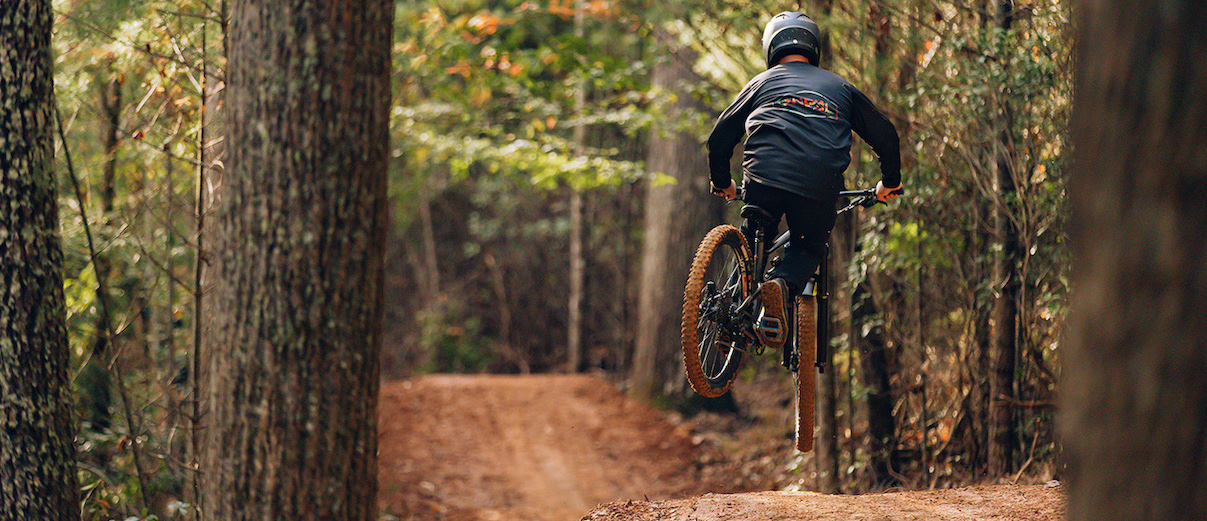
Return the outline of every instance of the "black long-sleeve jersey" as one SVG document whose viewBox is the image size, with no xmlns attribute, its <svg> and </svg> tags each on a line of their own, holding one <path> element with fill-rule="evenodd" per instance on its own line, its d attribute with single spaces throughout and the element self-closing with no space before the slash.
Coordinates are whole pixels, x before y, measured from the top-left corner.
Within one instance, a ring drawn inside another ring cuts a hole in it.
<svg viewBox="0 0 1207 521">
<path fill-rule="evenodd" d="M 726 188 L 731 184 L 730 161 L 734 148 L 744 136 L 748 136 L 744 147 L 743 170 L 745 180 L 788 191 L 813 199 L 825 200 L 834 198 L 843 185 L 842 175 L 850 162 L 851 130 L 855 131 L 869 144 L 879 157 L 883 185 L 890 188 L 900 185 L 900 156 L 898 135 L 893 125 L 864 94 L 835 74 L 804 62 L 786 62 L 775 66 L 754 77 L 718 119 L 708 141 L 710 176 L 712 183 L 719 188 Z"/>
</svg>

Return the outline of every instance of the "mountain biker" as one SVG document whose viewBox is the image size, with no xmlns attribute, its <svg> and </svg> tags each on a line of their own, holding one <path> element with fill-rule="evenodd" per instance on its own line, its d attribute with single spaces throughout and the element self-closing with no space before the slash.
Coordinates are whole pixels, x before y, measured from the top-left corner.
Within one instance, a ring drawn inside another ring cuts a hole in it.
<svg viewBox="0 0 1207 521">
<path fill-rule="evenodd" d="M 838 192 L 843 189 L 843 173 L 850 163 L 851 130 L 860 135 L 880 158 L 881 179 L 876 186 L 876 197 L 883 202 L 898 196 L 894 192 L 901 186 L 899 140 L 894 126 L 863 93 L 835 74 L 819 67 L 819 28 L 808 16 L 799 12 L 783 12 L 774 16 L 765 27 L 762 43 L 768 69 L 752 78 L 718 119 L 708 141 L 710 177 L 713 192 L 731 201 L 738 195 L 729 169 L 734 147 L 747 135 L 743 155 L 744 201 L 768 211 L 773 219 L 766 237 L 774 237 L 781 216 L 785 217 L 792 237 L 780 261 L 758 291 L 765 315 L 784 322 L 788 299 L 802 290 L 822 259 L 829 234 L 835 223 Z M 749 218 L 742 224 L 742 231 L 751 242 L 755 226 Z M 782 347 L 785 337 L 763 339 L 769 347 Z"/>
</svg>

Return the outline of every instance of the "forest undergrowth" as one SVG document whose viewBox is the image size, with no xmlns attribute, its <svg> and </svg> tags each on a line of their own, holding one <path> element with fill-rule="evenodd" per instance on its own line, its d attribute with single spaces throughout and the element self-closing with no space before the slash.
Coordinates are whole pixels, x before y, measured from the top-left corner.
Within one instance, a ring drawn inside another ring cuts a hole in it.
<svg viewBox="0 0 1207 521">
<path fill-rule="evenodd" d="M 765 355 L 744 367 L 732 391 L 733 404 L 725 403 L 723 407 L 737 407 L 729 410 L 707 410 L 698 397 L 660 402 L 667 412 L 669 420 L 690 430 L 704 475 L 722 482 L 734 483 L 738 488 L 752 490 L 819 491 L 816 453 L 801 453 L 794 448 L 795 427 L 794 382 L 787 372 Z M 948 454 L 946 458 L 956 460 L 940 463 L 944 472 L 925 473 L 919 449 L 901 451 L 917 459 L 902 458 L 900 471 L 891 476 L 878 478 L 870 469 L 866 449 L 854 442 L 867 427 L 866 419 L 855 418 L 853 423 L 844 417 L 839 419 L 840 424 L 838 445 L 840 449 L 839 493 L 860 494 L 890 491 L 924 490 L 998 484 L 1034 485 L 1059 481 L 1061 470 L 1057 461 L 1031 456 L 1021 470 L 1011 476 L 995 479 L 987 478 L 982 472 L 955 464 L 961 459 L 958 454 Z"/>
</svg>

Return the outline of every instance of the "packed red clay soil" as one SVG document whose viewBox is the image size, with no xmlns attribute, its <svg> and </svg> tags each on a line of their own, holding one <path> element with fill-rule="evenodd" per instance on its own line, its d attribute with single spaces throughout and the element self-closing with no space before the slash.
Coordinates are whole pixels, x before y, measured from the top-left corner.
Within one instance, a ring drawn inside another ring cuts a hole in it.
<svg viewBox="0 0 1207 521">
<path fill-rule="evenodd" d="M 820 494 L 811 492 L 764 492 L 723 495 L 710 494 L 689 499 L 659 502 L 619 502 L 599 507 L 584 517 L 582 521 L 713 521 L 728 520 L 761 521 L 795 520 L 826 521 L 868 520 L 879 521 L 1056 521 L 1064 518 L 1063 495 L 1053 487 L 1033 486 L 992 486 L 930 491 L 885 493 L 849 496 Z"/>
<path fill-rule="evenodd" d="M 923 492 L 901 492 L 849 496 L 767 491 L 767 482 L 736 475 L 739 466 L 716 461 L 719 455 L 701 446 L 701 436 L 692 437 L 688 423 L 673 424 L 667 414 L 630 401 L 606 382 L 593 376 L 428 376 L 383 386 L 379 408 L 379 497 L 384 519 L 516 521 L 742 520 L 803 519 L 1056 521 L 1063 519 L 1064 503 L 1061 487 L 1027 486 L 994 486 Z M 716 494 L 761 489 L 764 493 Z"/>
</svg>

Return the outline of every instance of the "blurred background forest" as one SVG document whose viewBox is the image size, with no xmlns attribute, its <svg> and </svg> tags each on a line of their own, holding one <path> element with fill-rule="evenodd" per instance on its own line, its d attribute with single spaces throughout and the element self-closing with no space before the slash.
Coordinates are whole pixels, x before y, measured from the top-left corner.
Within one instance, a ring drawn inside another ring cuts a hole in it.
<svg viewBox="0 0 1207 521">
<path fill-rule="evenodd" d="M 902 141 L 904 198 L 841 222 L 835 229 L 833 368 L 819 379 L 819 438 L 818 463 L 832 469 L 818 488 L 856 492 L 879 486 L 941 486 L 1058 472 L 1053 417 L 1069 266 L 1065 232 L 1072 45 L 1067 1 L 817 0 L 802 3 L 714 0 L 424 0 L 396 4 L 391 199 L 382 377 L 394 380 L 425 372 L 514 373 L 593 371 L 637 395 L 691 412 L 677 347 L 682 286 L 691 254 L 703 233 L 720 222 L 737 222 L 736 210 L 708 194 L 703 141 L 715 117 L 761 67 L 759 40 L 764 22 L 775 12 L 800 9 L 816 19 L 826 36 L 822 64 L 864 91 L 896 125 Z M 221 178 L 225 1 L 55 1 L 56 90 L 65 150 L 59 148 L 66 287 L 85 486 L 93 516 L 124 507 L 136 488 L 149 492 L 179 490 L 188 435 L 180 419 L 191 411 L 190 362 L 205 351 L 197 343 L 199 264 L 204 268 L 206 195 Z M 874 186 L 879 174 L 872 150 L 857 142 L 846 182 L 851 189 Z M 772 356 L 748 366 L 747 373 L 777 371 Z"/>
</svg>

